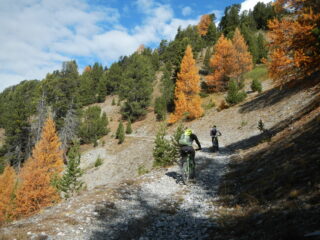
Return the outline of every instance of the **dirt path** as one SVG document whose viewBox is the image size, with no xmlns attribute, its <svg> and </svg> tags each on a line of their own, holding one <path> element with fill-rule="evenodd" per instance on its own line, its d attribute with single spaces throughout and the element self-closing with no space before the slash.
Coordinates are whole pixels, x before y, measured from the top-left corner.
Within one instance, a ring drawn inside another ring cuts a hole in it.
<svg viewBox="0 0 320 240">
<path fill-rule="evenodd" d="M 226 165 L 229 160 L 229 154 L 226 150 L 218 154 L 214 154 L 209 151 L 209 143 L 204 143 L 204 147 L 202 151 L 197 153 L 196 159 L 197 165 L 197 179 L 195 183 L 185 186 L 181 179 L 179 166 L 175 166 L 168 169 L 148 174 L 143 177 L 144 181 L 137 186 L 123 188 L 120 199 L 113 206 L 114 216 L 98 220 L 94 228 L 91 232 L 90 236 L 83 237 L 83 239 L 137 239 L 141 240 L 145 239 L 208 239 L 210 231 L 214 228 L 215 224 L 212 220 L 215 211 L 215 207 L 212 202 L 216 195 L 216 192 L 220 178 L 226 171 Z M 107 212 L 111 210 L 107 207 L 99 211 L 103 212 Z"/>
</svg>

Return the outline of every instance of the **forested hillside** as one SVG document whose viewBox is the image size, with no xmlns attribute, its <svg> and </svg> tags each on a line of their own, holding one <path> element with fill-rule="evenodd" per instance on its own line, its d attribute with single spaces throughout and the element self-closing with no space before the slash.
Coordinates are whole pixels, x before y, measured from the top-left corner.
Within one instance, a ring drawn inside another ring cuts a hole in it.
<svg viewBox="0 0 320 240">
<path fill-rule="evenodd" d="M 17 85 L 5 89 L 0 95 L 0 137 L 0 224 L 39 212 L 42 208 L 56 204 L 77 194 L 83 187 L 90 172 L 80 168 L 81 160 L 80 148 L 88 150 L 107 145 L 116 152 L 121 150 L 121 159 L 134 153 L 129 151 L 140 151 L 139 156 L 153 151 L 153 167 L 173 165 L 178 155 L 177 142 L 182 132 L 182 125 L 197 126 L 202 137 L 211 126 L 214 116 L 223 116 L 226 123 L 233 122 L 226 118 L 248 113 L 264 101 L 271 105 L 290 97 L 298 92 L 309 88 L 316 93 L 319 82 L 320 63 L 320 10 L 316 0 L 278 0 L 273 4 L 257 3 L 253 10 L 240 12 L 241 5 L 237 4 L 227 7 L 219 24 L 215 24 L 216 18 L 215 14 L 204 14 L 197 25 L 178 29 L 174 40 L 162 40 L 157 48 L 153 49 L 141 45 L 135 52 L 128 56 L 122 56 L 110 66 L 103 66 L 99 62 L 88 65 L 80 74 L 76 61 L 63 62 L 61 69 L 48 74 L 41 80 L 26 80 Z M 223 185 L 229 189 L 221 189 L 221 195 L 234 195 L 235 202 L 225 201 L 232 207 L 245 201 L 248 192 L 256 198 L 260 197 L 251 187 L 242 192 L 231 183 L 233 179 Z M 155 130 L 155 126 L 162 125 L 155 138 L 154 146 L 148 143 L 150 136 L 142 136 L 132 130 L 132 125 Z M 281 130 L 267 131 L 261 118 L 258 127 L 262 131 L 257 143 L 270 141 Z M 98 153 L 97 158 L 91 159 L 96 169 L 105 163 Z M 218 182 L 214 170 L 203 180 L 206 184 L 213 179 Z M 208 152 L 204 152 L 201 159 L 203 166 L 208 163 L 211 157 Z M 240 130 L 253 121 L 240 119 L 237 119 Z M 242 146 L 231 144 L 224 152 L 240 150 Z M 148 172 L 144 165 L 140 165 L 137 172 L 141 175 Z M 232 224 L 226 223 L 225 228 L 220 229 L 222 238 Z M 107 102 L 112 110 L 109 116 L 103 108 Z M 233 170 L 241 175 L 250 170 L 239 168 Z M 318 129 L 310 130 L 315 147 L 317 143 L 314 136 Z M 170 132 L 175 132 L 170 141 L 166 137 L 168 127 Z M 244 186 L 248 185 L 247 179 L 237 176 Z M 265 155 L 274 156 L 262 151 L 257 156 L 265 159 Z M 283 120 L 283 113 L 277 112 L 278 121 Z M 315 187 L 319 178 L 314 177 L 311 181 Z M 298 108 L 298 104 L 294 102 L 288 108 Z M 256 165 L 256 160 L 249 153 L 250 160 Z M 139 137 L 145 146 L 138 147 Z M 291 144 L 276 138 L 278 143 Z M 129 134 L 129 143 L 123 147 Z M 309 109 L 303 117 L 315 109 Z M 272 148 L 278 151 L 274 142 Z M 312 96 L 305 94 L 309 98 L 315 101 Z M 225 128 L 231 131 L 234 126 Z M 300 113 L 294 109 L 293 113 Z M 82 179 L 84 173 L 88 174 Z M 266 116 L 257 111 L 261 116 Z"/>
</svg>

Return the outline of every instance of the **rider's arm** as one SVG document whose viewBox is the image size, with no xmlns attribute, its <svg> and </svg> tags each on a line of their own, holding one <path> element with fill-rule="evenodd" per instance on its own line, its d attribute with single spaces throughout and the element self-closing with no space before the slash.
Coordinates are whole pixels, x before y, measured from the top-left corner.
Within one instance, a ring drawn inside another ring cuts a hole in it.
<svg viewBox="0 0 320 240">
<path fill-rule="evenodd" d="M 201 149 L 201 145 L 196 135 L 195 134 L 191 134 L 193 135 L 193 138 L 198 146 L 199 149 Z"/>
</svg>

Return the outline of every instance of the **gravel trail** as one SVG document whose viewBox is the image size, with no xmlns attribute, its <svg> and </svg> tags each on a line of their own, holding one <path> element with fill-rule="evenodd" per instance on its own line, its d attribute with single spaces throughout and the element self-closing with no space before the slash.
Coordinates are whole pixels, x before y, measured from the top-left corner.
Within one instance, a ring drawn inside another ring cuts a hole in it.
<svg viewBox="0 0 320 240">
<path fill-rule="evenodd" d="M 178 166 L 171 167 L 165 170 L 161 170 L 150 173 L 142 177 L 145 181 L 137 186 L 131 186 L 123 187 L 121 191 L 121 198 L 113 204 L 100 209 L 99 216 L 103 212 L 108 212 L 105 216 L 99 219 L 91 233 L 89 239 L 135 239 L 139 240 L 156 239 L 209 239 L 209 231 L 212 231 L 215 225 L 212 216 L 214 215 L 215 207 L 212 202 L 216 196 L 219 181 L 221 176 L 225 174 L 229 160 L 229 153 L 223 150 L 219 153 L 211 153 L 209 149 L 209 143 L 204 143 L 204 149 L 196 153 L 197 174 L 195 183 L 184 185 L 181 179 L 180 170 Z M 88 235 L 83 237 L 88 240 Z"/>
</svg>

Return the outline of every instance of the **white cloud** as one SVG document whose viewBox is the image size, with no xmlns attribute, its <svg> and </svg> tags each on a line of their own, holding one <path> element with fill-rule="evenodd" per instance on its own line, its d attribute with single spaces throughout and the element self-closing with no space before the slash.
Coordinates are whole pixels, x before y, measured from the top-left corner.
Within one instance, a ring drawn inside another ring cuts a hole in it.
<svg viewBox="0 0 320 240">
<path fill-rule="evenodd" d="M 254 6 L 259 2 L 261 2 L 266 3 L 264 4 L 274 1 L 272 0 L 246 0 L 241 4 L 241 8 L 240 12 L 242 12 L 246 10 L 253 10 Z"/>
<path fill-rule="evenodd" d="M 121 56 L 131 54 L 141 44 L 149 45 L 159 43 L 161 39 L 173 39 L 179 26 L 184 28 L 190 24 L 196 24 L 200 18 L 183 20 L 175 18 L 171 5 L 160 4 L 152 0 L 137 0 L 134 5 L 143 13 L 143 20 L 141 24 L 129 30 L 120 24 L 120 15 L 117 9 L 91 6 L 82 0 L 0 0 L 0 91 L 9 86 L 16 84 L 25 79 L 43 79 L 47 73 L 61 68 L 61 62 L 80 57 L 84 59 L 98 59 L 103 65 L 110 64 Z M 86 64 L 93 64 L 92 61 Z"/>
<path fill-rule="evenodd" d="M 183 16 L 187 16 L 191 14 L 192 10 L 191 7 L 187 6 L 182 9 L 182 14 Z"/>
</svg>

